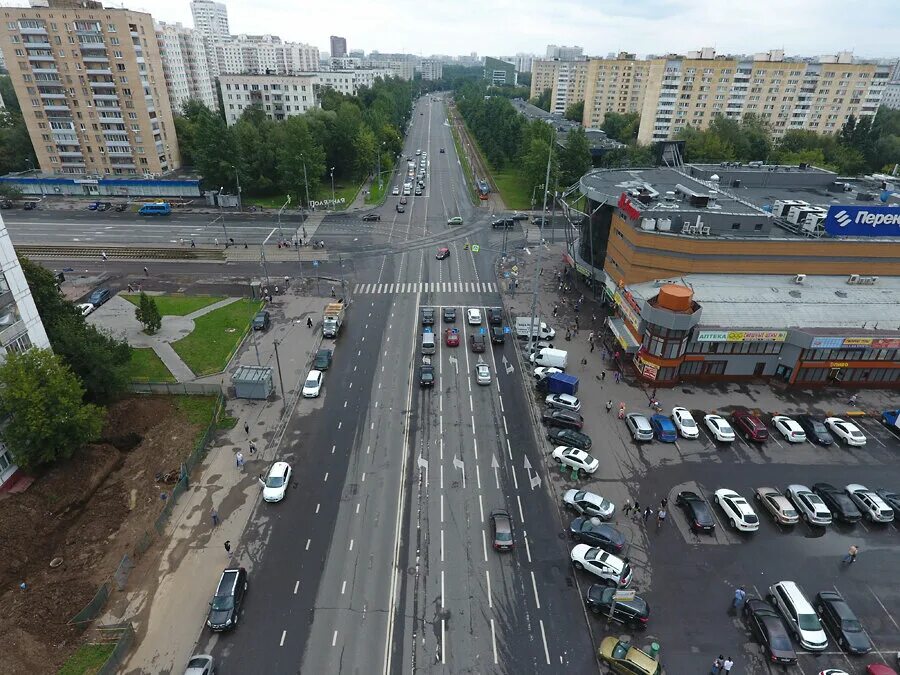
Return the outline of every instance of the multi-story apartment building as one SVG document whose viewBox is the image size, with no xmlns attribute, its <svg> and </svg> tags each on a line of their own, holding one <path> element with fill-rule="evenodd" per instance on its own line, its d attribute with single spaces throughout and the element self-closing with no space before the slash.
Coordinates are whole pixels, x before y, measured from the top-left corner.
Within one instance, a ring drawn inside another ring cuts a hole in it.
<svg viewBox="0 0 900 675">
<path fill-rule="evenodd" d="M 372 87 L 377 79 L 386 79 L 393 76 L 392 70 L 385 68 L 378 69 L 355 69 L 314 72 L 317 91 L 325 86 L 344 94 L 355 96 L 361 87 Z"/>
<path fill-rule="evenodd" d="M 896 110 L 900 108 L 900 82 L 892 82 L 887 85 L 884 90 L 882 100 L 882 105 L 887 108 Z M 2 106 L 2 102 L 0 102 L 0 106 Z"/>
<path fill-rule="evenodd" d="M 516 56 L 505 59 L 513 63 L 518 73 L 530 73 L 532 70 L 532 64 L 535 59 L 534 54 L 522 53 L 517 53 Z"/>
<path fill-rule="evenodd" d="M 585 94 L 589 61 L 565 61 L 561 60 L 552 92 L 550 113 L 563 115 L 569 106 L 585 100 Z"/>
<path fill-rule="evenodd" d="M 578 46 L 567 47 L 567 46 L 548 45 L 546 51 L 546 59 L 557 59 L 563 61 L 580 60 L 584 58 L 583 53 L 583 48 Z"/>
<path fill-rule="evenodd" d="M 271 35 L 254 36 L 250 35 L 238 35 L 226 40 L 216 40 L 212 46 L 217 73 L 250 73 L 263 74 L 268 73 L 286 74 L 315 71 L 319 70 L 320 53 L 317 47 L 301 43 L 283 42 L 279 37 Z"/>
<path fill-rule="evenodd" d="M 483 75 L 484 79 L 491 85 L 516 85 L 517 81 L 517 73 L 514 65 L 508 62 L 492 57 L 485 57 Z"/>
<path fill-rule="evenodd" d="M 548 89 L 552 90 L 555 85 L 560 65 L 560 61 L 556 59 L 535 59 L 532 63 L 532 74 L 530 94 L 530 98 L 535 98 L 539 96 Z"/>
<path fill-rule="evenodd" d="M 587 62 L 584 95 L 585 106 L 582 122 L 587 128 L 601 128 L 606 114 L 611 112 L 620 114 L 642 112 L 645 89 L 650 62 L 635 60 L 634 54 L 620 53 L 616 58 L 592 59 Z"/>
<path fill-rule="evenodd" d="M 373 50 L 366 58 L 361 61 L 361 67 L 366 68 L 385 69 L 390 71 L 391 76 L 398 77 L 403 80 L 412 80 L 414 76 L 416 67 L 419 61 L 418 57 L 412 54 L 392 53 L 381 53 Z"/>
<path fill-rule="evenodd" d="M 205 38 L 213 40 L 221 40 L 228 39 L 230 33 L 227 9 L 226 4 L 210 0 L 192 0 L 190 4 L 195 29 Z"/>
<path fill-rule="evenodd" d="M 343 37 L 331 35 L 330 38 L 330 56 L 333 58 L 339 58 L 347 55 L 347 40 Z"/>
<path fill-rule="evenodd" d="M 439 80 L 442 76 L 442 61 L 435 59 L 423 59 L 420 63 L 419 68 L 423 80 Z"/>
<path fill-rule="evenodd" d="M 160 22 L 155 26 L 169 98 L 173 109 L 178 111 L 187 100 L 194 99 L 199 100 L 211 109 L 216 109 L 218 105 L 214 84 L 209 72 L 206 50 L 206 42 L 199 31 L 182 26 L 180 23 L 170 24 Z"/>
<path fill-rule="evenodd" d="M 60 174 L 120 175 L 160 174 L 180 167 L 180 158 L 161 58 L 152 17 L 146 13 L 107 7 L 93 0 L 42 0 L 40 7 L 4 7 L 0 35 L 0 46 L 7 59 L 11 79 L 42 171 Z"/>
<path fill-rule="evenodd" d="M 313 73 L 298 75 L 221 74 L 219 80 L 226 119 L 228 126 L 234 124 L 248 107 L 259 105 L 266 114 L 273 119 L 280 120 L 293 116 L 300 115 L 317 106 L 315 90 L 317 75 Z"/>
</svg>

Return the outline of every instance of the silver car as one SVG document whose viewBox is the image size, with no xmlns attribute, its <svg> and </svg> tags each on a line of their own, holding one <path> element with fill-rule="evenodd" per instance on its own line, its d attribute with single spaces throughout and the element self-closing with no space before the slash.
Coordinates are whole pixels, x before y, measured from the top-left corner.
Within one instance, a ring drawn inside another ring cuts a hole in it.
<svg viewBox="0 0 900 675">
<path fill-rule="evenodd" d="M 478 363 L 475 367 L 475 375 L 477 384 L 482 385 L 490 385 L 492 380 L 490 369 L 485 363 Z"/>
<path fill-rule="evenodd" d="M 643 415 L 636 413 L 628 413 L 625 419 L 626 425 L 635 441 L 652 441 L 654 438 L 653 430 L 648 419 Z"/>
<path fill-rule="evenodd" d="M 191 657 L 184 672 L 184 675 L 212 675 L 216 672 L 214 660 L 212 656 L 205 654 L 197 654 Z"/>
</svg>

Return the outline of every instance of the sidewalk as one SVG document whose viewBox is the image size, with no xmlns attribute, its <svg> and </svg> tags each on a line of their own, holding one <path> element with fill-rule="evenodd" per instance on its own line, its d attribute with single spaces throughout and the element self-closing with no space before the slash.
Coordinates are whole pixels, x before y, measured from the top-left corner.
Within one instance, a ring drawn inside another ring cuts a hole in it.
<svg viewBox="0 0 900 675">
<path fill-rule="evenodd" d="M 260 363 L 275 370 L 275 395 L 271 401 L 227 400 L 225 415 L 237 419 L 233 428 L 219 432 L 201 466 L 192 478 L 192 485 L 176 505 L 167 528 L 167 536 L 157 540 L 130 575 L 127 590 L 115 597 L 101 623 L 131 621 L 136 627 L 136 643 L 120 672 L 181 672 L 204 628 L 208 604 L 222 569 L 230 564 L 245 564 L 251 552 L 242 549 L 240 539 L 261 493 L 256 476 L 265 471 L 278 452 L 285 419 L 293 412 L 293 401 L 321 339 L 320 321 L 322 309 L 329 299 L 301 295 L 293 290 L 274 298 L 267 308 L 272 314 L 272 328 L 245 340 L 226 372 L 197 380 L 229 386 L 231 375 L 239 365 L 257 365 L 257 349 Z M 287 401 L 282 400 L 274 351 L 274 340 L 279 340 L 279 354 Z M 246 459 L 243 469 L 236 467 L 235 455 L 240 450 Z M 216 509 L 221 523 L 212 524 L 211 509 Z M 251 455 L 248 442 L 254 441 L 259 451 Z M 224 541 L 231 541 L 232 555 L 225 553 Z M 306 317 L 313 317 L 314 329 L 306 328 Z"/>
</svg>

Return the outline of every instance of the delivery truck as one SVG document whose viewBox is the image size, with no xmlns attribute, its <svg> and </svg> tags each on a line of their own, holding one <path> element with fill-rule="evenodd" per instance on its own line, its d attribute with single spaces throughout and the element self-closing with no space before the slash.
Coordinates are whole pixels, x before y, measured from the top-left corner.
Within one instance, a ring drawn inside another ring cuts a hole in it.
<svg viewBox="0 0 900 675">
<path fill-rule="evenodd" d="M 578 390 L 578 379 L 576 376 L 564 373 L 552 373 L 547 379 L 547 389 L 549 393 L 576 395 Z"/>
<path fill-rule="evenodd" d="M 336 338 L 341 328 L 344 319 L 345 311 L 345 305 L 341 302 L 327 304 L 324 311 L 323 326 L 323 336 L 329 338 Z"/>
<path fill-rule="evenodd" d="M 554 338 L 556 334 L 555 330 L 542 321 L 536 316 L 532 325 L 531 317 L 516 317 L 515 322 L 515 328 L 518 339 L 525 340 L 530 337 L 545 340 Z"/>
</svg>

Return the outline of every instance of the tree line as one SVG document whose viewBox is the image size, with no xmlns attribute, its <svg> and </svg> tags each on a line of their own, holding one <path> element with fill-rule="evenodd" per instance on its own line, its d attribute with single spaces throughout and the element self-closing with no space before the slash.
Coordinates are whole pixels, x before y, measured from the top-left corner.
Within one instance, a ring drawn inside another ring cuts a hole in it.
<svg viewBox="0 0 900 675">
<path fill-rule="evenodd" d="M 374 86 L 361 88 L 355 97 L 324 88 L 319 95 L 321 107 L 280 121 L 270 119 L 260 105 L 251 106 L 230 128 L 220 113 L 211 110 L 198 101 L 187 101 L 174 121 L 183 163 L 200 174 L 207 189 L 222 187 L 235 190 L 239 181 L 244 194 L 267 196 L 290 194 L 297 204 L 305 202 L 304 168 L 311 199 L 315 197 L 324 181 L 329 181 L 332 167 L 336 180 L 360 180 L 375 170 L 380 153 L 382 169 L 390 168 L 401 151 L 404 130 L 409 118 L 417 84 L 394 78 L 376 80 Z"/>
<path fill-rule="evenodd" d="M 37 161 L 27 129 L 9 75 L 0 75 L 0 96 L 4 102 L 6 108 L 0 108 L 0 175 L 26 170 L 30 168 L 37 168 Z"/>
</svg>

